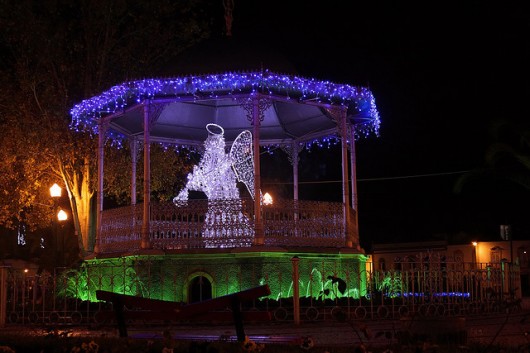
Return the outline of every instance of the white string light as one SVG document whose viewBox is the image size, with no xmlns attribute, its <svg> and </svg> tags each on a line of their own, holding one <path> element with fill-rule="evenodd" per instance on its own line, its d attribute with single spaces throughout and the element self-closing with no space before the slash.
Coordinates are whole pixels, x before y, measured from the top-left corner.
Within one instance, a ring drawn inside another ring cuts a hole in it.
<svg viewBox="0 0 530 353">
<path fill-rule="evenodd" d="M 240 181 L 243 181 L 249 190 L 253 190 L 252 134 L 248 131 L 244 131 L 234 142 L 230 155 L 225 152 L 224 128 L 216 124 L 207 124 L 208 136 L 204 143 L 205 151 L 200 163 L 194 167 L 192 172 L 188 176 L 187 184 L 172 201 L 177 206 L 186 206 L 190 190 L 204 192 L 209 201 L 203 228 L 203 235 L 206 247 L 222 247 L 223 241 L 219 241 L 219 238 L 230 238 L 237 242 L 237 238 L 241 238 L 241 242 L 235 245 L 240 246 L 249 246 L 253 233 L 250 220 L 242 212 L 242 204 L 237 186 L 238 176 Z"/>
</svg>

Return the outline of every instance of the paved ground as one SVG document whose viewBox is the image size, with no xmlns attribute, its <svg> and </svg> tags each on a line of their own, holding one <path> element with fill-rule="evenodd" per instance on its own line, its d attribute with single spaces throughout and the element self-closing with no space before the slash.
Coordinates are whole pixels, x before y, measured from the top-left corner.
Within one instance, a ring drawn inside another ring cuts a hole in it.
<svg viewBox="0 0 530 353">
<path fill-rule="evenodd" d="M 244 333 L 254 341 L 267 343 L 282 342 L 298 344 L 303 337 L 311 337 L 316 345 L 329 346 L 344 346 L 355 345 L 361 342 L 374 346 L 386 346 L 397 343 L 405 344 L 428 338 L 443 344 L 453 344 L 457 346 L 463 346 L 475 343 L 517 346 L 530 344 L 530 338 L 527 334 L 530 330 L 530 311 L 516 314 L 502 315 L 488 315 L 464 317 L 422 318 L 413 318 L 390 320 L 373 320 L 342 322 L 321 322 L 305 323 L 298 325 L 291 323 L 273 323 L 258 325 L 244 325 Z M 222 339 L 229 340 L 237 340 L 235 326 L 196 326 L 179 325 L 163 328 L 128 328 L 128 336 L 140 338 L 159 337 L 164 329 L 168 329 L 175 338 L 213 341 Z"/>
<path fill-rule="evenodd" d="M 415 317 L 404 319 L 371 320 L 342 322 L 333 321 L 304 323 L 297 325 L 290 322 L 244 325 L 244 333 L 255 342 L 299 344 L 304 337 L 311 337 L 316 346 L 353 346 L 361 342 L 371 346 L 387 346 L 395 344 L 414 344 L 419 340 L 430 338 L 436 343 L 453 345 L 456 347 L 470 345 L 474 343 L 515 346 L 530 345 L 530 338 L 527 334 L 530 330 L 530 310 L 515 314 L 456 317 L 426 318 Z M 127 336 L 139 339 L 161 338 L 164 330 L 168 330 L 175 338 L 184 340 L 213 341 L 223 340 L 237 341 L 235 325 L 207 325 L 198 325 L 144 326 L 127 327 Z M 88 336 L 118 336 L 117 327 L 108 326 L 99 328 L 67 327 L 59 329 L 73 335 Z M 27 334 L 28 327 L 8 327 L 0 328 L 0 331 L 20 331 Z M 46 329 L 32 327 L 34 334 L 41 334 Z"/>
</svg>

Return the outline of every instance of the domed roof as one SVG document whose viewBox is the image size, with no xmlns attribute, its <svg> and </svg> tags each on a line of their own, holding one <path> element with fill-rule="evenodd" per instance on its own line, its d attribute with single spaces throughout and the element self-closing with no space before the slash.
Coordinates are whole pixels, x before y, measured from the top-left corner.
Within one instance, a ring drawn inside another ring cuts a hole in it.
<svg viewBox="0 0 530 353">
<path fill-rule="evenodd" d="M 347 117 L 356 127 L 354 131 L 359 137 L 379 130 L 379 117 L 373 96 L 369 89 L 299 77 L 295 75 L 274 73 L 265 68 L 254 72 L 230 72 L 195 75 L 188 74 L 164 79 L 148 79 L 126 82 L 78 104 L 71 110 L 73 127 L 96 127 L 101 118 L 109 123 L 109 129 L 123 136 L 143 136 L 147 106 L 152 119 L 149 131 L 151 141 L 156 142 L 190 146 L 201 145 L 204 140 L 205 126 L 212 123 L 224 127 L 226 141 L 232 141 L 243 131 L 252 126 L 251 109 L 254 115 L 253 101 L 258 97 L 260 114 L 260 145 L 290 144 L 294 141 L 305 143 L 337 134 L 337 123 L 332 111 L 334 106 L 345 111 Z"/>
<path fill-rule="evenodd" d="M 163 76 L 173 76 L 177 75 L 223 73 L 228 72 L 259 71 L 265 68 L 278 73 L 287 74 L 297 74 L 297 71 L 293 64 L 275 48 L 269 44 L 262 41 L 244 39 L 229 37 L 220 37 L 206 40 L 192 47 L 181 54 L 172 62 L 171 67 L 164 68 L 160 74 Z"/>
</svg>

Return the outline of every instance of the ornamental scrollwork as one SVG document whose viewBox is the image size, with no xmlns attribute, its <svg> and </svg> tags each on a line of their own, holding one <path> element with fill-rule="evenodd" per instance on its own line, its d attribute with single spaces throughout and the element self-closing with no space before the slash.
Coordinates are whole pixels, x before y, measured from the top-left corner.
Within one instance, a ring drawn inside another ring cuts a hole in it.
<svg viewBox="0 0 530 353">
<path fill-rule="evenodd" d="M 238 104 L 246 111 L 247 119 L 251 124 L 254 124 L 254 107 L 256 100 L 258 105 L 258 117 L 260 124 L 264 119 L 264 112 L 272 106 L 272 99 L 265 97 L 257 96 L 253 95 L 253 96 L 242 98 L 237 98 Z"/>
</svg>

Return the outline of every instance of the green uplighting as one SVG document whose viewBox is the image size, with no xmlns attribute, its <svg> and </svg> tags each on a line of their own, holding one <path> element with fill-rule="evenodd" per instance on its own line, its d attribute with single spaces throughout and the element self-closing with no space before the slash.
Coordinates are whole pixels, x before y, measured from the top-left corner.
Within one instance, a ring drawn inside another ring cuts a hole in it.
<svg viewBox="0 0 530 353">
<path fill-rule="evenodd" d="M 293 254 L 285 252 L 250 252 L 244 253 L 156 255 L 138 255 L 115 258 L 86 260 L 78 270 L 72 270 L 64 273 L 61 290 L 65 296 L 92 302 L 96 301 L 96 289 L 140 297 L 177 302 L 191 302 L 197 286 L 204 286 L 201 290 L 211 290 L 210 297 L 218 297 L 266 284 L 271 288 L 271 294 L 266 298 L 276 300 L 291 298 L 293 294 L 293 269 L 291 261 Z M 366 278 L 362 275 L 366 260 L 365 256 L 357 254 L 346 255 L 338 254 L 298 253 L 299 261 L 299 281 L 300 297 L 321 300 L 334 300 L 342 298 L 358 299 L 366 294 Z"/>
</svg>

